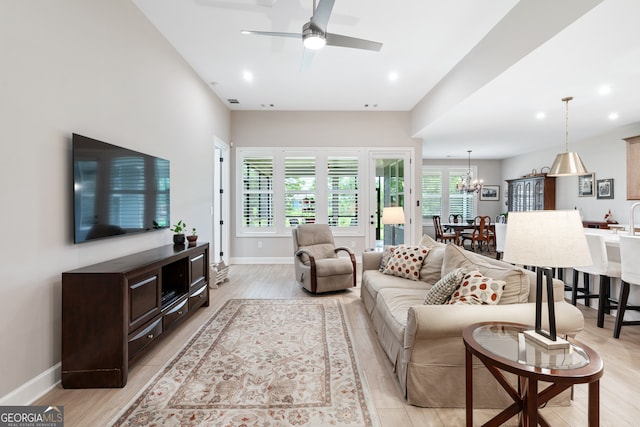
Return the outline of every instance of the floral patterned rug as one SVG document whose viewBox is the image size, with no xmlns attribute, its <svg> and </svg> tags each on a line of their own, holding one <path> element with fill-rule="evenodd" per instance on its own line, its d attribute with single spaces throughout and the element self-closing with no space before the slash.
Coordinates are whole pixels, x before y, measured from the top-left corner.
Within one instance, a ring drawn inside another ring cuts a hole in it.
<svg viewBox="0 0 640 427">
<path fill-rule="evenodd" d="M 341 303 L 328 297 L 290 300 L 233 299 L 228 301 L 146 387 L 112 425 L 119 426 L 279 426 L 370 426 L 378 424 L 365 399 L 367 394 L 358 368 Z"/>
</svg>

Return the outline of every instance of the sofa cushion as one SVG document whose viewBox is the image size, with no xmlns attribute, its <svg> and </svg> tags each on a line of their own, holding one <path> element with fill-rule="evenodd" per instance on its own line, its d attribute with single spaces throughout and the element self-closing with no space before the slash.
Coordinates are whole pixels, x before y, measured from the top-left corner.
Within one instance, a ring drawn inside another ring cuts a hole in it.
<svg viewBox="0 0 640 427">
<path fill-rule="evenodd" d="M 377 270 L 366 270 L 362 272 L 361 289 L 361 296 L 369 315 L 373 311 L 379 290 L 386 288 L 395 288 L 403 290 L 416 289 L 421 290 L 422 294 L 422 302 L 425 292 L 432 286 L 420 281 L 415 282 L 410 280 L 384 274 Z"/>
<path fill-rule="evenodd" d="M 503 304 L 526 303 L 528 299 L 530 289 L 529 278 L 523 270 L 506 263 L 497 261 L 490 262 L 487 257 L 473 253 L 453 244 L 448 244 L 445 250 L 444 260 L 442 266 L 442 276 L 457 268 L 465 267 L 469 270 L 475 269 L 485 276 L 497 280 L 501 280 L 505 282 L 505 288 L 498 304 Z"/>
<path fill-rule="evenodd" d="M 423 262 L 427 256 L 429 249 L 426 247 L 420 246 L 398 245 L 395 249 L 387 264 L 383 273 L 389 275 L 391 275 L 416 281 L 419 279 L 420 272 Z"/>
<path fill-rule="evenodd" d="M 497 305 L 505 287 L 505 282 L 501 280 L 495 280 L 482 275 L 477 269 L 466 273 L 461 282 L 455 290 L 447 304 L 462 304 L 479 305 L 484 304 Z M 454 272 L 460 270 L 456 269 Z"/>
<path fill-rule="evenodd" d="M 429 252 L 420 269 L 419 280 L 432 285 L 442 278 L 442 266 L 445 253 L 446 245 L 442 244 L 438 244 L 435 246 L 430 247 Z"/>
<path fill-rule="evenodd" d="M 438 281 L 427 293 L 425 297 L 424 304 L 431 305 L 435 305 L 444 304 L 451 296 L 453 292 L 457 289 L 465 275 L 466 271 L 464 268 L 456 268 Z"/>
</svg>

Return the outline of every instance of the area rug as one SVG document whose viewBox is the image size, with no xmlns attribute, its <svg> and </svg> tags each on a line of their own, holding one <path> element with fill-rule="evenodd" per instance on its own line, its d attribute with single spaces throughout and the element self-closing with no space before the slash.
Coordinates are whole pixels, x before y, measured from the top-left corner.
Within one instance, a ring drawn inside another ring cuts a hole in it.
<svg viewBox="0 0 640 427">
<path fill-rule="evenodd" d="M 371 411 L 363 378 L 359 371 L 341 302 L 328 297 L 287 300 L 231 299 L 193 336 L 188 343 L 143 390 L 115 421 L 114 426 L 305 426 L 367 426 L 378 425 Z"/>
</svg>

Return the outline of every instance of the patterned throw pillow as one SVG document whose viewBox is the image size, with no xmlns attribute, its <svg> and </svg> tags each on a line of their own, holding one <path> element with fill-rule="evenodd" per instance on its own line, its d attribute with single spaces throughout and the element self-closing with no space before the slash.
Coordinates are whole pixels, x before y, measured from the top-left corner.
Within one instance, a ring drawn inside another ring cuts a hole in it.
<svg viewBox="0 0 640 427">
<path fill-rule="evenodd" d="M 465 268 L 457 268 L 435 283 L 427 293 L 425 297 L 424 304 L 427 305 L 440 305 L 445 303 L 456 289 L 461 282 L 465 274 L 466 270 Z"/>
<path fill-rule="evenodd" d="M 465 274 L 459 286 L 453 293 L 447 304 L 467 304 L 474 305 L 489 304 L 494 305 L 498 303 L 503 292 L 506 282 L 501 280 L 495 280 L 484 276 L 476 269 Z"/>
<path fill-rule="evenodd" d="M 382 256 L 380 265 L 379 270 L 380 272 L 384 272 L 384 271 L 389 260 L 393 254 L 395 250 L 396 246 L 387 246 L 385 248 Z"/>
<path fill-rule="evenodd" d="M 427 247 L 418 246 L 398 245 L 395 249 L 384 270 L 383 273 L 416 281 L 419 279 L 419 275 L 422 264 L 429 251 Z"/>
</svg>

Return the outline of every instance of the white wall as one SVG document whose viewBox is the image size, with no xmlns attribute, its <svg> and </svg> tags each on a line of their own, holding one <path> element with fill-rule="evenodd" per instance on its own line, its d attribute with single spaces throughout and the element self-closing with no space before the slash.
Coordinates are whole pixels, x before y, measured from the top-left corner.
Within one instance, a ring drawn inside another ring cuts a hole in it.
<svg viewBox="0 0 640 427">
<path fill-rule="evenodd" d="M 630 207 L 635 201 L 626 201 L 626 142 L 621 139 L 640 135 L 640 122 L 621 127 L 611 132 L 586 140 L 569 142 L 570 150 L 577 151 L 590 173 L 595 173 L 595 180 L 614 178 L 614 199 L 598 199 L 595 195 L 591 197 L 578 197 L 578 177 L 556 177 L 556 209 L 580 209 L 585 220 L 603 220 L 605 213 L 610 209 L 619 223 L 628 224 Z M 543 166 L 551 167 L 556 155 L 563 150 L 563 145 L 559 143 L 557 149 L 538 151 L 504 160 L 502 164 L 502 173 L 503 179 L 512 179 L 531 173 L 532 169 L 540 170 Z"/>
<path fill-rule="evenodd" d="M 169 159 L 171 163 L 171 220 L 182 219 L 198 228 L 202 239 L 211 241 L 212 161 L 214 135 L 230 140 L 230 113 L 129 0 L 90 1 L 60 0 L 56 1 L 3 1 L 0 16 L 0 51 L 3 57 L 0 72 L 0 112 L 3 151 L 0 160 L 0 190 L 2 207 L 0 213 L 4 242 L 0 249 L 0 404 L 26 404 L 59 377 L 61 329 L 61 273 L 67 270 L 162 245 L 171 243 L 171 233 L 166 231 L 77 245 L 72 244 L 71 174 L 70 137 L 73 132 Z"/>
<path fill-rule="evenodd" d="M 415 191 L 420 192 L 421 142 L 410 137 L 410 114 L 406 112 L 324 112 L 232 111 L 232 121 L 233 148 L 244 147 L 362 147 L 370 148 L 411 147 L 416 151 L 413 161 Z M 257 238 L 249 237 L 236 237 L 235 224 L 232 219 L 231 257 L 237 262 L 241 262 L 240 257 L 253 262 L 278 258 L 292 262 L 292 242 L 290 237 Z M 354 251 L 359 254 L 365 249 L 365 237 L 336 238 L 336 244 L 350 246 L 355 241 Z M 233 181 L 232 186 L 232 197 L 231 206 L 235 206 L 235 196 L 238 192 Z M 414 239 L 419 238 L 421 227 L 419 223 L 414 227 Z M 414 218 L 421 222 L 419 208 L 414 206 Z M 363 190 L 364 197 L 368 198 L 367 186 Z M 233 164 L 235 166 L 235 150 L 232 150 Z M 262 241 L 261 249 L 258 246 L 258 240 Z"/>
</svg>

